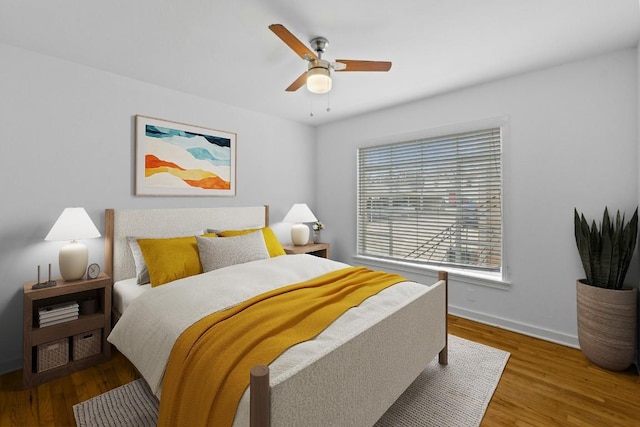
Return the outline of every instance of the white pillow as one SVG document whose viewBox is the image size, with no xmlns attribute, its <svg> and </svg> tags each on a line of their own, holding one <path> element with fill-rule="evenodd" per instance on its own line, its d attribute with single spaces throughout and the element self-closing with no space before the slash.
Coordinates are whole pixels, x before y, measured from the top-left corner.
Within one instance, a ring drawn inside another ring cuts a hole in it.
<svg viewBox="0 0 640 427">
<path fill-rule="evenodd" d="M 138 285 L 142 285 L 150 283 L 149 273 L 140 247 L 137 241 L 139 239 L 156 238 L 184 237 L 205 234 L 205 230 L 198 230 L 193 232 L 181 234 L 180 233 L 169 236 L 139 236 L 135 237 L 127 236 L 127 241 L 133 257 L 136 270 L 136 281 Z"/>
<path fill-rule="evenodd" d="M 205 238 L 197 236 L 196 237 L 200 259 L 204 272 L 210 271 L 228 266 L 262 259 L 266 259 L 270 257 L 261 231 L 257 231 L 252 233 L 231 237 L 219 238 Z"/>
</svg>

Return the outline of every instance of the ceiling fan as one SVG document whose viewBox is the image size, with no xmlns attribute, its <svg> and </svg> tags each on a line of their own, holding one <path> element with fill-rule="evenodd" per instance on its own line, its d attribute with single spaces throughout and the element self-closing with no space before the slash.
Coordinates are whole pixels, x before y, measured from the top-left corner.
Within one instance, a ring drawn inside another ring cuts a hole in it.
<svg viewBox="0 0 640 427">
<path fill-rule="evenodd" d="M 338 59 L 334 62 L 332 62 L 322 59 L 322 55 L 325 51 L 329 41 L 323 37 L 315 37 L 310 42 L 313 51 L 306 46 L 286 28 L 280 24 L 273 24 L 268 27 L 299 56 L 308 62 L 308 69 L 299 76 L 286 90 L 290 92 L 296 91 L 306 83 L 308 90 L 314 93 L 325 93 L 330 91 L 332 86 L 331 75 L 331 70 L 338 72 L 365 71 L 370 71 L 387 72 L 391 67 L 392 63 L 384 61 L 373 61 Z"/>
</svg>

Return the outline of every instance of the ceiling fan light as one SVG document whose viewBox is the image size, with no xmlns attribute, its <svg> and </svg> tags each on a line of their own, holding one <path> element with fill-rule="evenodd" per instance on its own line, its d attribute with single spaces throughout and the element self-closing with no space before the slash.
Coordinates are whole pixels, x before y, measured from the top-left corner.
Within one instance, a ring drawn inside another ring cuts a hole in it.
<svg viewBox="0 0 640 427">
<path fill-rule="evenodd" d="M 307 73 L 307 78 L 306 82 L 307 88 L 310 92 L 319 94 L 326 93 L 330 91 L 332 87 L 332 80 L 330 76 L 329 68 L 319 67 L 315 67 L 309 69 Z"/>
</svg>

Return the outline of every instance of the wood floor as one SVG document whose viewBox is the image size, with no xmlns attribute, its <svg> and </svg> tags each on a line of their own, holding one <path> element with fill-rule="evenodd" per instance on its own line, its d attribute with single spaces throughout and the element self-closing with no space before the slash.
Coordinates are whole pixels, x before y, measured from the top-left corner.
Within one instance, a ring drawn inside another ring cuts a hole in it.
<svg viewBox="0 0 640 427">
<path fill-rule="evenodd" d="M 557 426 L 640 427 L 640 378 L 634 368 L 621 373 L 607 371 L 590 363 L 579 350 L 537 339 L 459 318 L 450 317 L 449 333 L 510 352 L 509 360 L 482 422 L 482 426 Z"/>
<path fill-rule="evenodd" d="M 578 350 L 547 342 L 452 316 L 449 325 L 452 334 L 508 351 L 511 355 L 499 384 L 482 422 L 482 426 L 623 426 L 627 427 L 640 426 L 640 378 L 634 370 L 618 373 L 606 371 L 590 364 Z M 136 373 L 126 359 L 118 352 L 114 352 L 109 362 L 27 390 L 22 390 L 21 371 L 0 376 L 0 426 L 75 426 L 72 405 L 136 379 Z"/>
</svg>

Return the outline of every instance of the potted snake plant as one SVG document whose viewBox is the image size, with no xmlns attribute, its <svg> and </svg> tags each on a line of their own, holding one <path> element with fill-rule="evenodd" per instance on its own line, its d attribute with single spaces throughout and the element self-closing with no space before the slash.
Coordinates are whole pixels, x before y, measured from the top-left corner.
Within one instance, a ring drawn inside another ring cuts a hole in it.
<svg viewBox="0 0 640 427">
<path fill-rule="evenodd" d="M 606 207 L 599 228 L 594 219 L 590 227 L 583 214 L 579 215 L 577 209 L 574 209 L 575 238 L 586 278 L 576 281 L 577 295 L 578 337 L 581 350 L 591 362 L 606 369 L 619 371 L 627 369 L 634 361 L 637 343 L 637 289 L 626 285 L 624 281 L 629 268 L 636 244 L 638 229 L 638 208 L 629 221 L 625 224 L 625 216 L 618 211 L 614 221 L 610 217 Z"/>
</svg>

